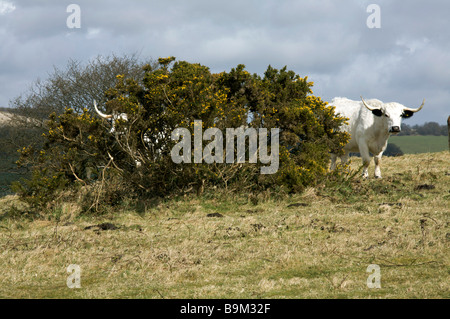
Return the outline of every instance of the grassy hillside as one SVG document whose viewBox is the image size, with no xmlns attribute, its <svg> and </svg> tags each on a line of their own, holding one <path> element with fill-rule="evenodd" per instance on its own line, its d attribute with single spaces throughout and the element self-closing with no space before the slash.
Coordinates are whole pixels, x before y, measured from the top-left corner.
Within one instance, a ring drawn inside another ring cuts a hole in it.
<svg viewBox="0 0 450 319">
<path fill-rule="evenodd" d="M 450 154 L 446 152 L 387 158 L 383 160 L 383 180 L 361 180 L 358 174 L 355 178 L 309 189 L 303 194 L 278 199 L 261 194 L 257 196 L 205 195 L 201 197 L 182 197 L 157 203 L 142 203 L 139 212 L 124 206 L 104 216 L 79 216 L 77 202 L 64 205 L 47 218 L 29 219 L 16 213 L 27 209 L 13 196 L 0 199 L 0 269 L 0 298 L 335 298 L 449 298 L 450 183 Z M 67 288 L 67 268 L 71 263 L 81 266 L 81 289 Z M 381 289 L 367 288 L 368 268 L 372 264 L 380 265 Z M 351 165 L 354 170 L 359 167 L 360 159 L 354 158 Z M 91 227 L 105 222 L 112 223 L 115 227 L 104 225 Z"/>
<path fill-rule="evenodd" d="M 389 143 L 396 144 L 406 154 L 413 154 L 433 152 L 439 152 L 443 151 L 448 150 L 448 136 L 391 136 L 389 139 Z"/>
</svg>

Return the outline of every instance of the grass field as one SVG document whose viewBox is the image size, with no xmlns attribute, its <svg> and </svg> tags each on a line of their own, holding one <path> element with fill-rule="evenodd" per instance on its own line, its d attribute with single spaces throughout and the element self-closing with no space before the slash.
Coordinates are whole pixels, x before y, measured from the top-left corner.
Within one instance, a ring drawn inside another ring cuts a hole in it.
<svg viewBox="0 0 450 319">
<path fill-rule="evenodd" d="M 395 144 L 406 154 L 413 154 L 433 152 L 439 152 L 443 151 L 448 150 L 448 136 L 391 136 L 389 139 L 389 143 Z"/>
<path fill-rule="evenodd" d="M 138 212 L 125 206 L 102 216 L 79 216 L 77 203 L 68 203 L 45 218 L 32 219 L 16 213 L 27 209 L 14 195 L 0 199 L 0 298 L 450 298 L 449 255 L 450 232 L 450 154 L 446 152 L 389 157 L 383 160 L 383 179 L 360 180 L 359 174 L 353 179 L 307 189 L 303 194 L 286 197 L 251 196 L 222 194 L 178 198 L 144 205 Z M 67 266 L 77 263 L 81 270 L 81 289 L 67 288 Z M 372 264 L 380 266 L 381 288 L 369 288 L 367 267 Z M 115 227 L 89 227 L 106 222 L 112 223 Z M 361 162 L 356 157 L 350 165 L 356 170 Z M 373 176 L 373 163 L 370 172 Z"/>
</svg>

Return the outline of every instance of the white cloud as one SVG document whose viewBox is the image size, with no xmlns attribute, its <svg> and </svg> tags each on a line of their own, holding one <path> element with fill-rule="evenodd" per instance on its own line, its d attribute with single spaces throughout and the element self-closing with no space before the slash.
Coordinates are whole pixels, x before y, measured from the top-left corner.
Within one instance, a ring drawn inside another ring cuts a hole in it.
<svg viewBox="0 0 450 319">
<path fill-rule="evenodd" d="M 395 44 L 398 46 L 406 48 L 409 54 L 413 54 L 418 50 L 422 49 L 431 41 L 427 38 L 425 37 L 421 39 L 406 39 L 404 38 L 397 40 Z"/>
<path fill-rule="evenodd" d="M 89 39 L 94 39 L 99 37 L 101 31 L 100 28 L 88 28 L 86 38 Z"/>
<path fill-rule="evenodd" d="M 8 1 L 2 0 L 0 0 L 0 15 L 5 15 L 14 11 L 16 8 L 14 4 Z"/>
</svg>

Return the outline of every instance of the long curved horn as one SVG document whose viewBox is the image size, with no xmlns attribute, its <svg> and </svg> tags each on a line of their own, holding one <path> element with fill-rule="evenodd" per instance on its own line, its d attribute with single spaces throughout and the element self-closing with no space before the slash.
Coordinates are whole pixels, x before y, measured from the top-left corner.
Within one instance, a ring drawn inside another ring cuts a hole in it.
<svg viewBox="0 0 450 319">
<path fill-rule="evenodd" d="M 368 105 L 367 104 L 364 100 L 362 96 L 360 96 L 363 103 L 368 110 L 372 111 L 377 109 L 379 108 L 372 108 Z"/>
<path fill-rule="evenodd" d="M 423 99 L 423 101 L 420 107 L 416 109 L 408 108 L 404 108 L 404 111 L 407 111 L 414 112 L 414 113 L 419 111 L 423 108 L 425 101 L 425 99 Z"/>
<path fill-rule="evenodd" d="M 98 110 L 96 101 L 94 99 L 94 107 L 97 113 L 102 117 L 106 119 L 112 118 L 113 117 L 112 115 L 108 115 L 104 114 Z"/>
</svg>

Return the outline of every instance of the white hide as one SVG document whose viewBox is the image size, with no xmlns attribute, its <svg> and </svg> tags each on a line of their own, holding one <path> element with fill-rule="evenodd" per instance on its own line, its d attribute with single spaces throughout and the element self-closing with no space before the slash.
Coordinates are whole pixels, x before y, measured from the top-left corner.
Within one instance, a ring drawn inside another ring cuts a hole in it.
<svg viewBox="0 0 450 319">
<path fill-rule="evenodd" d="M 100 116 L 101 117 L 107 119 L 111 119 L 111 126 L 110 133 L 116 133 L 115 126 L 115 122 L 119 120 L 126 122 L 128 121 L 128 115 L 125 113 L 116 114 L 112 114 L 108 115 L 103 113 L 98 109 L 96 101 L 94 99 L 94 107 L 96 111 Z M 151 140 L 148 134 L 144 133 L 143 137 L 143 141 L 148 145 L 146 146 L 150 146 L 152 145 Z M 142 166 L 141 162 L 137 160 L 135 160 L 136 167 L 138 168 Z M 162 133 L 157 134 L 163 139 L 164 138 L 164 134 Z M 118 135 L 123 134 L 123 132 L 117 132 Z M 156 139 L 154 144 L 158 143 L 158 139 Z M 157 153 L 160 154 L 160 150 L 156 150 Z"/>
<path fill-rule="evenodd" d="M 360 152 L 363 162 L 363 178 L 368 177 L 368 168 L 371 158 L 369 152 L 374 155 L 375 169 L 375 178 L 381 178 L 380 161 L 383 153 L 387 146 L 389 135 L 400 132 L 402 117 L 409 117 L 422 108 L 424 103 L 417 109 L 412 109 L 396 102 L 384 103 L 382 101 L 375 99 L 365 101 L 366 106 L 362 101 L 355 101 L 345 98 L 337 97 L 332 100 L 329 105 L 335 106 L 335 113 L 340 115 L 349 119 L 347 124 L 342 126 L 341 130 L 349 133 L 351 137 L 349 143 L 344 147 L 345 155 L 340 157 L 342 162 L 346 162 L 350 152 Z M 331 170 L 336 167 L 336 155 L 332 154 Z"/>
<path fill-rule="evenodd" d="M 97 113 L 103 118 L 108 119 L 112 119 L 111 124 L 112 126 L 110 130 L 110 133 L 114 133 L 115 131 L 115 122 L 118 120 L 127 121 L 128 119 L 128 117 L 126 113 L 115 114 L 107 115 L 103 113 L 98 109 L 96 101 L 94 99 L 94 107 Z"/>
</svg>

